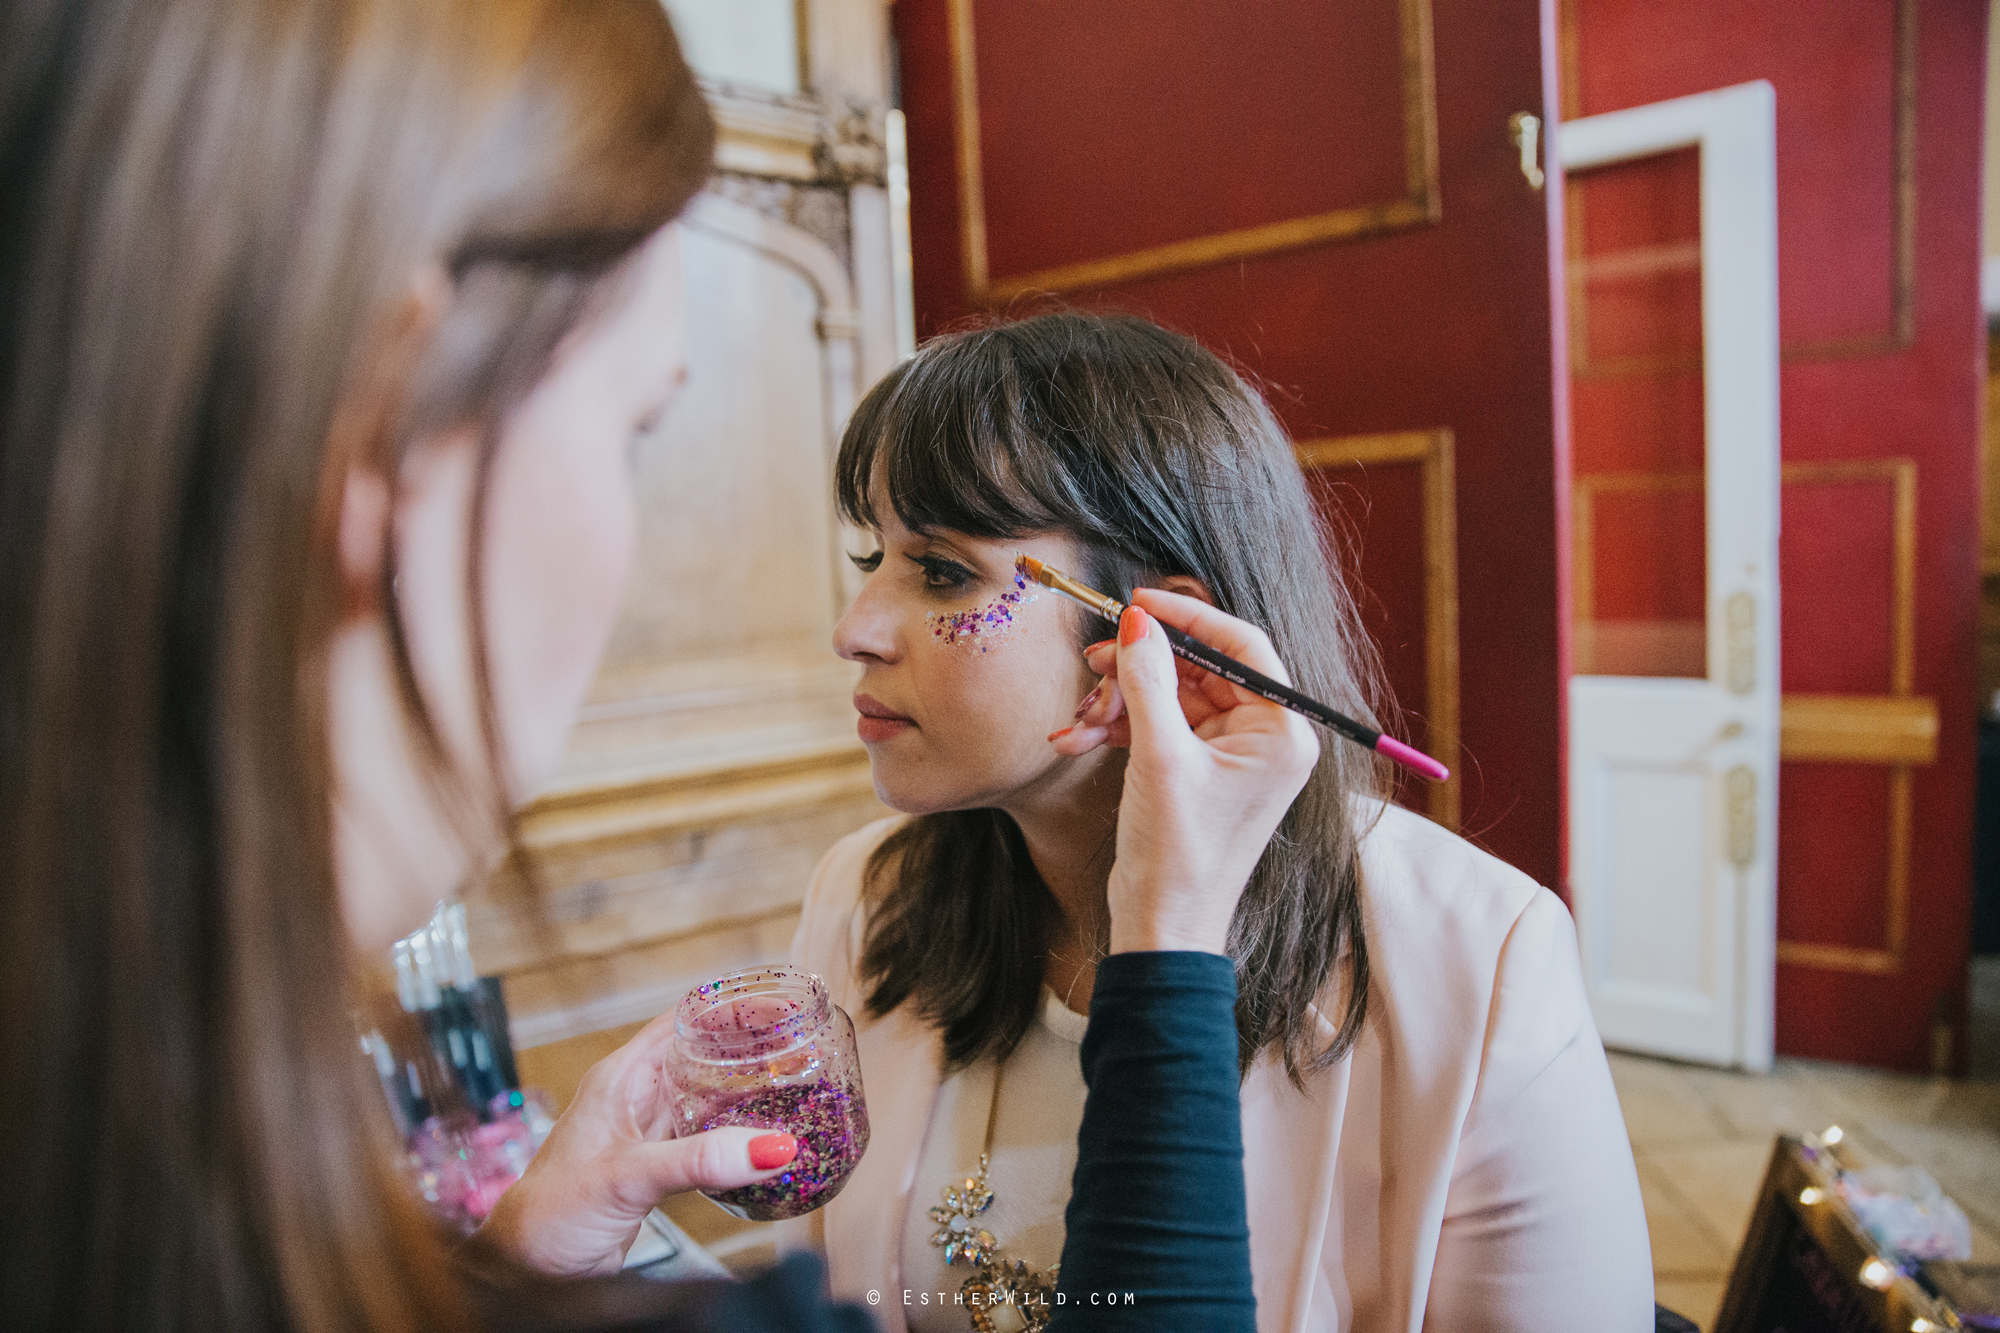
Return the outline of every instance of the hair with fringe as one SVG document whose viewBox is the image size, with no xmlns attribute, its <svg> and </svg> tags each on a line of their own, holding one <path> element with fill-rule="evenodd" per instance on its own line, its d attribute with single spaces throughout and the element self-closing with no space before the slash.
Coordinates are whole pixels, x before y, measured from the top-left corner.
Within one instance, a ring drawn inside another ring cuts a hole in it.
<svg viewBox="0 0 2000 1333">
<path fill-rule="evenodd" d="M 1058 531 L 1083 547 L 1085 581 L 1118 597 L 1176 575 L 1199 579 L 1223 611 L 1264 628 L 1299 689 L 1359 719 L 1373 720 L 1381 693 L 1379 668 L 1285 433 L 1257 391 L 1218 357 L 1187 338 L 1139 318 L 1062 311 L 950 333 L 927 344 L 866 395 L 846 429 L 837 464 L 838 505 L 847 520 L 872 528 L 883 504 L 912 532 L 952 531 L 994 540 Z M 876 1015 L 908 1003 L 942 1030 L 950 1067 L 1009 1051 L 1035 1018 L 1056 903 L 1033 866 L 1013 818 L 996 809 L 968 809 L 913 817 L 887 839 L 868 864 L 870 910 L 861 965 Z M 1260 1051 L 1274 1048 L 1294 1082 L 1346 1055 L 1364 1023 L 1369 974 L 1359 885 L 1355 796 L 1384 790 L 1382 762 L 1349 743 L 1331 742 L 1258 863 L 1232 920 L 1227 947 L 1237 969 L 1239 1060 L 1246 1073 Z M 1315 1006 L 1327 1009 L 1334 1036 L 1319 1037 Z"/>
</svg>

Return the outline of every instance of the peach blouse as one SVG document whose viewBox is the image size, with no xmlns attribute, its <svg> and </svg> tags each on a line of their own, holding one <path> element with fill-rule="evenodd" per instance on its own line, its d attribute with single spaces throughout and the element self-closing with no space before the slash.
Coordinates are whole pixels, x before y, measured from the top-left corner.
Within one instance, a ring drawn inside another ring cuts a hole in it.
<svg viewBox="0 0 2000 1333">
<path fill-rule="evenodd" d="M 1259 1330 L 1650 1330 L 1653 1326 L 1651 1259 L 1636 1172 L 1606 1058 L 1585 998 L 1573 925 L 1561 901 L 1521 873 L 1422 817 L 1390 804 L 1364 810 L 1361 864 L 1371 984 L 1366 1024 L 1349 1057 L 1296 1087 L 1268 1049 L 1242 1084 L 1246 1179 Z M 872 1143 L 841 1195 L 786 1239 L 824 1247 L 835 1297 L 868 1302 L 886 1330 L 902 1333 L 903 1227 L 915 1189 L 931 1195 L 939 1183 L 916 1178 L 942 1080 L 940 1037 L 904 1009 L 870 1022 L 856 973 L 863 927 L 862 872 L 869 854 L 901 818 L 894 816 L 843 839 L 824 858 L 808 891 L 793 961 L 821 975 L 856 1023 Z"/>
</svg>

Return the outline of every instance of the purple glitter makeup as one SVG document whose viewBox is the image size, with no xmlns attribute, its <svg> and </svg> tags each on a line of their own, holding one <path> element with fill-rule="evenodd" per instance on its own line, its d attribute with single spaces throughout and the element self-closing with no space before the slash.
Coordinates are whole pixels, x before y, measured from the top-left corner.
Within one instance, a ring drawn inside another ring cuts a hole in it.
<svg viewBox="0 0 2000 1333">
<path fill-rule="evenodd" d="M 797 1155 L 778 1175 L 738 1189 L 704 1193 L 729 1213 L 759 1221 L 795 1217 L 821 1206 L 838 1194 L 868 1145 L 869 1129 L 852 1026 L 845 1012 L 831 1002 L 819 977 L 787 967 L 748 969 L 699 986 L 683 999 L 677 1012 L 675 1038 L 662 1070 L 675 1092 L 675 1133 L 686 1135 L 724 1126 L 749 1126 L 789 1132 L 798 1139 Z"/>
<path fill-rule="evenodd" d="M 932 612 L 925 616 L 934 638 L 947 647 L 969 646 L 984 654 L 1005 640 L 1015 626 L 1015 611 L 1038 598 L 1038 587 L 1028 576 L 1023 557 L 1017 556 L 1012 587 L 991 602 L 963 611 L 951 613 Z"/>
</svg>

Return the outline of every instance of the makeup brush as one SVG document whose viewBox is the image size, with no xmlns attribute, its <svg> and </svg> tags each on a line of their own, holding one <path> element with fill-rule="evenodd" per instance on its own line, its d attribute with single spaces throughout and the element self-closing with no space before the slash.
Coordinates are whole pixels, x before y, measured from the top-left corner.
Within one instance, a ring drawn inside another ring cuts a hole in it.
<svg viewBox="0 0 2000 1333">
<path fill-rule="evenodd" d="M 1440 762 L 1393 738 L 1348 717 L 1251 668 L 1162 622 L 1160 626 L 1175 654 L 1240 687 L 1309 718 L 1365 748 L 1378 753 L 1432 781 L 1445 781 L 1450 771 Z M 1124 604 L 1089 587 L 1033 557 L 1020 554 L 1016 563 L 1030 579 L 1076 600 L 1115 625 L 1126 608 Z"/>
</svg>

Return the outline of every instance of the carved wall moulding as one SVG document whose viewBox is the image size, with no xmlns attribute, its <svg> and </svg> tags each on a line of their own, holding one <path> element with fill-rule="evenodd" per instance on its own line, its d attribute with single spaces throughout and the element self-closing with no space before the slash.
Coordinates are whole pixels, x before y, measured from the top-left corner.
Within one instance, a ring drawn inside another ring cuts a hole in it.
<svg viewBox="0 0 2000 1333">
<path fill-rule="evenodd" d="M 777 93 L 702 80 L 702 85 L 716 118 L 718 133 L 716 164 L 720 172 L 845 187 L 857 184 L 885 185 L 887 166 L 883 104 L 859 99 L 822 97 L 812 93 Z"/>
</svg>

